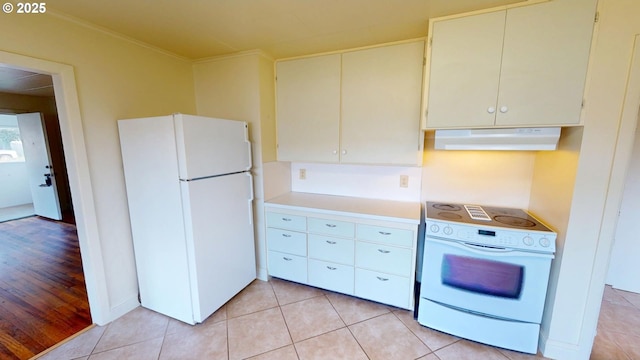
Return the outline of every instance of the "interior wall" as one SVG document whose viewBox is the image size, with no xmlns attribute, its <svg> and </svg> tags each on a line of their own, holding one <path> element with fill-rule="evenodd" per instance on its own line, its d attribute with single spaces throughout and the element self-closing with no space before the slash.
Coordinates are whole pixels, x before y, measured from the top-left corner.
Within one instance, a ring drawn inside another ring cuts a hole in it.
<svg viewBox="0 0 640 360">
<path fill-rule="evenodd" d="M 546 306 L 542 322 L 542 329 L 550 322 L 553 315 L 552 305 L 556 299 L 559 277 L 565 245 L 570 216 L 575 183 L 583 131 L 583 127 L 569 127 L 563 129 L 558 146 L 558 150 L 550 152 L 539 152 L 536 157 L 533 175 L 529 210 L 536 216 L 541 219 L 557 233 L 555 258 L 552 263 L 547 295 Z M 543 338 L 549 336 L 545 331 Z"/>
<path fill-rule="evenodd" d="M 640 2 L 633 0 L 600 0 L 598 4 L 599 17 L 590 61 L 584 112 L 584 128 L 571 205 L 571 211 L 566 231 L 560 269 L 554 276 L 555 292 L 547 304 L 543 329 L 545 338 L 542 344 L 543 352 L 546 357 L 565 359 L 588 359 L 595 335 L 615 226 L 624 180 L 624 173 L 614 163 L 615 158 L 628 153 L 630 149 L 617 153 L 616 149 L 621 141 L 627 142 L 633 134 L 621 119 L 635 35 L 640 33 Z"/>
<path fill-rule="evenodd" d="M 422 201 L 437 201 L 454 203 L 475 204 L 528 209 L 529 205 L 530 195 L 536 152 L 532 151 L 469 151 L 447 150 L 434 150 L 434 136 L 427 132 L 422 171 Z"/>
<path fill-rule="evenodd" d="M 195 109 L 193 81 L 191 63 L 63 17 L 48 12 L 35 16 L 3 16 L 0 26 L 0 50 L 7 52 L 72 66 L 75 74 L 75 87 L 77 91 L 85 149 L 88 160 L 89 176 L 79 180 L 91 184 L 93 204 L 96 216 L 96 236 L 81 240 L 81 251 L 87 251 L 82 242 L 89 242 L 98 253 L 86 254 L 87 258 L 95 260 L 102 267 L 97 269 L 103 276 L 88 276 L 87 281 L 98 278 L 104 279 L 107 292 L 107 309 L 92 315 L 96 323 L 106 323 L 137 306 L 137 284 L 131 234 L 117 130 L 117 119 L 170 114 L 175 112 L 194 113 Z M 66 155 L 73 152 L 69 144 L 64 144 Z M 76 99 L 64 99 L 69 103 L 75 103 Z M 84 264 L 85 269 L 92 264 Z"/>
<path fill-rule="evenodd" d="M 317 193 L 322 194 L 403 201 L 420 202 L 421 169 L 417 167 L 391 166 L 359 165 L 330 164 L 312 163 L 291 163 L 291 189 L 296 192 Z M 400 178 L 403 174 L 408 177 L 408 184 L 406 188 L 400 186 Z M 301 168 L 305 173 L 305 178 L 301 180 L 300 175 Z"/>
<path fill-rule="evenodd" d="M 250 139 L 252 143 L 252 158 L 253 162 L 252 173 L 254 177 L 254 230 L 256 238 L 256 263 L 258 278 L 267 280 L 266 259 L 266 239 L 263 208 L 265 197 L 264 185 L 265 178 L 263 162 L 275 159 L 275 128 L 273 72 L 273 61 L 261 52 L 250 52 L 226 57 L 220 57 L 196 62 L 193 67 L 197 111 L 198 115 L 245 121 L 249 123 Z"/>
</svg>

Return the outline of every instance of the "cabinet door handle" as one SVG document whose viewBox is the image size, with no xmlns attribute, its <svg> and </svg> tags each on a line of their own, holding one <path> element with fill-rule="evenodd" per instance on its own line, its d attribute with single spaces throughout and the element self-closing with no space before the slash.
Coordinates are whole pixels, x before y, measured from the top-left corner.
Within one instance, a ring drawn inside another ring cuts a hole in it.
<svg viewBox="0 0 640 360">
<path fill-rule="evenodd" d="M 381 281 L 386 281 L 390 280 L 388 278 L 384 278 L 379 276 L 377 276 L 377 279 Z"/>
<path fill-rule="evenodd" d="M 286 261 L 290 261 L 293 259 L 291 258 L 284 257 L 282 258 Z"/>
<path fill-rule="evenodd" d="M 326 243 L 330 244 L 331 245 L 337 244 L 336 243 L 336 241 L 332 241 L 326 240 Z"/>
<path fill-rule="evenodd" d="M 332 270 L 332 271 L 338 269 L 336 267 L 326 266 L 327 269 Z"/>
<path fill-rule="evenodd" d="M 491 114 L 495 113 L 496 109 L 495 107 L 491 106 L 487 108 L 487 112 L 490 114 Z"/>
<path fill-rule="evenodd" d="M 283 232 L 282 237 L 289 238 L 293 236 L 289 234 L 284 234 Z"/>
<path fill-rule="evenodd" d="M 282 220 L 288 222 L 293 220 L 290 218 L 282 218 Z"/>
<path fill-rule="evenodd" d="M 379 231 L 379 234 L 386 236 L 391 235 L 391 234 L 392 233 L 388 232 Z"/>
<path fill-rule="evenodd" d="M 500 108 L 500 112 L 503 113 L 509 112 L 508 111 L 508 107 L 506 106 L 501 106 Z"/>
<path fill-rule="evenodd" d="M 379 252 L 385 254 L 390 253 L 390 250 L 378 249 Z"/>
<path fill-rule="evenodd" d="M 334 228 L 337 226 L 334 224 L 325 224 L 325 226 L 330 228 Z"/>
</svg>

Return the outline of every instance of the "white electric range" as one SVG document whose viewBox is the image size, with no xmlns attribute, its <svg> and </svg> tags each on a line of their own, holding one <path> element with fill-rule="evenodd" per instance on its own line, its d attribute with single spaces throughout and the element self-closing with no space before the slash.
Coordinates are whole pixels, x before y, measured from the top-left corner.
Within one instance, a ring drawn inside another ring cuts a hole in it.
<svg viewBox="0 0 640 360">
<path fill-rule="evenodd" d="M 425 221 L 425 241 L 418 313 L 418 320 L 422 325 L 468 339 L 513 350 L 531 353 L 537 353 L 540 324 L 545 302 L 551 262 L 554 257 L 556 233 L 547 226 L 524 210 L 498 207 L 434 202 L 426 202 Z"/>
</svg>

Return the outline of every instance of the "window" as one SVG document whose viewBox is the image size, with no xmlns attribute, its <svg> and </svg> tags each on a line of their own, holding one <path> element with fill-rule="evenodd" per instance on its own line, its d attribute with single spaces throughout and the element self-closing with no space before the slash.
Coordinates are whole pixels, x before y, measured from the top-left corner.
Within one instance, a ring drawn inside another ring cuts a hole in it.
<svg viewBox="0 0 640 360">
<path fill-rule="evenodd" d="M 24 154 L 16 115 L 0 115 L 0 163 L 13 162 L 24 162 Z"/>
</svg>

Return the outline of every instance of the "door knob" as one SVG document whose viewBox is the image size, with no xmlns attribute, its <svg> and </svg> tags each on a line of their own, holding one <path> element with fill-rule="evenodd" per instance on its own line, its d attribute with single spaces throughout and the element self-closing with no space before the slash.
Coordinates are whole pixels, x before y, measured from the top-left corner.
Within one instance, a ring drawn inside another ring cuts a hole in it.
<svg viewBox="0 0 640 360">
<path fill-rule="evenodd" d="M 52 181 L 51 176 L 53 175 L 49 174 L 44 174 L 45 178 L 45 183 L 39 185 L 39 187 L 48 187 L 52 186 Z"/>
</svg>

